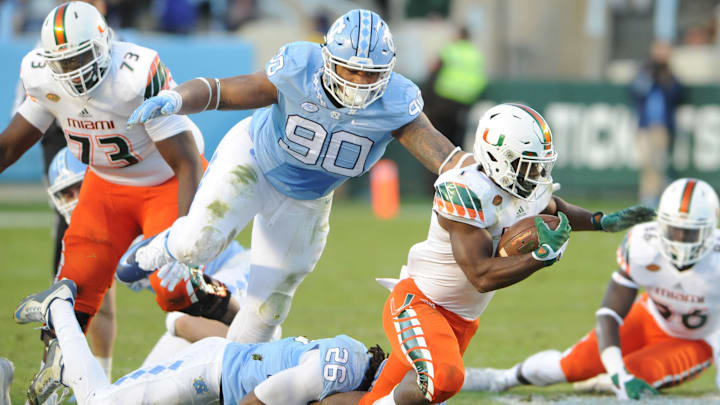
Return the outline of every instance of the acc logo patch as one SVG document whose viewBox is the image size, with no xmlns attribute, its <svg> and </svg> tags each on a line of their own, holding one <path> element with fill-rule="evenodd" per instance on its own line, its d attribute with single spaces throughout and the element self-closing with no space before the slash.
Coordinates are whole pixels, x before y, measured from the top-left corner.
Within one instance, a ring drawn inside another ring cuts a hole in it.
<svg viewBox="0 0 720 405">
<path fill-rule="evenodd" d="M 193 388 L 194 388 L 197 395 L 201 395 L 210 391 L 206 383 L 203 379 L 202 377 L 199 377 L 193 380 Z"/>
<path fill-rule="evenodd" d="M 306 111 L 312 113 L 319 111 L 319 107 L 317 105 L 310 102 L 305 102 L 301 104 L 301 107 Z"/>
<path fill-rule="evenodd" d="M 500 195 L 497 195 L 493 198 L 492 203 L 494 206 L 498 206 L 502 203 L 503 199 Z"/>
<path fill-rule="evenodd" d="M 646 266 L 646 270 L 653 272 L 660 270 L 660 266 L 655 264 L 650 264 Z"/>
<path fill-rule="evenodd" d="M 47 95 L 46 93 L 46 98 L 50 100 L 51 101 L 56 102 L 60 100 L 60 97 L 57 95 L 53 93 L 48 93 Z"/>
</svg>

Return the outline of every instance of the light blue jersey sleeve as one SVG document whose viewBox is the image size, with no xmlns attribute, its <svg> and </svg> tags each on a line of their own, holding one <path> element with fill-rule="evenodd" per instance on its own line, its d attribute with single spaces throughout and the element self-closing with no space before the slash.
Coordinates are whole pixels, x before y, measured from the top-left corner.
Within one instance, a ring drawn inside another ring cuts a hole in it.
<svg viewBox="0 0 720 405">
<path fill-rule="evenodd" d="M 369 367 L 369 359 L 366 347 L 360 342 L 346 335 L 339 335 L 333 338 L 316 340 L 321 357 L 321 374 L 323 378 L 323 389 L 320 400 L 335 393 L 352 391 L 358 388 L 362 382 Z"/>
</svg>

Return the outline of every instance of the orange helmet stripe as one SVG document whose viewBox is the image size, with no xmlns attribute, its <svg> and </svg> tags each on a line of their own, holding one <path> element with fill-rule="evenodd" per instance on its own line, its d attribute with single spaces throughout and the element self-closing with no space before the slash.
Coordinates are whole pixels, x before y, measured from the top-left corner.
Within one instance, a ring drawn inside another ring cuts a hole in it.
<svg viewBox="0 0 720 405">
<path fill-rule="evenodd" d="M 543 133 L 545 146 L 545 150 L 549 150 L 551 147 L 552 138 L 551 140 L 551 133 L 548 125 L 539 113 L 538 113 L 533 109 L 527 106 L 520 104 L 511 103 L 509 104 L 522 109 L 529 113 L 536 121 L 541 129 Z"/>
<path fill-rule="evenodd" d="M 696 180 L 690 179 L 685 186 L 682 196 L 681 205 L 679 209 L 681 213 L 688 213 L 690 205 L 692 195 L 696 184 Z"/>
<path fill-rule="evenodd" d="M 56 45 L 61 45 L 67 43 L 67 38 L 65 30 L 65 16 L 67 8 L 69 3 L 65 3 L 57 8 L 55 13 L 54 22 L 54 33 Z"/>
</svg>

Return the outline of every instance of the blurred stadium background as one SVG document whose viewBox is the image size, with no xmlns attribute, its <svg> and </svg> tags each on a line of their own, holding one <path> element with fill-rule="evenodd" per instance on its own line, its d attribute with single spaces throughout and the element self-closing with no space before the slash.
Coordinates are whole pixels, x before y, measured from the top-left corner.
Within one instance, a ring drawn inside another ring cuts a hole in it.
<svg viewBox="0 0 720 405">
<path fill-rule="evenodd" d="M 492 104 L 513 101 L 528 104 L 542 113 L 552 128 L 560 155 L 553 175 L 562 185 L 561 196 L 607 211 L 636 202 L 638 183 L 637 119 L 628 86 L 646 60 L 652 41 L 661 40 L 674 44 L 669 66 L 687 89 L 675 115 L 677 126 L 670 148 L 669 177 L 697 176 L 720 188 L 720 33 L 720 0 L 306 0 L 108 0 L 108 22 L 124 39 L 156 49 L 179 83 L 197 76 L 227 76 L 258 71 L 282 44 L 299 40 L 320 41 L 333 19 L 350 9 L 361 7 L 377 11 L 388 21 L 398 49 L 397 70 L 428 90 L 440 53 L 464 26 L 484 60 L 487 87 L 472 104 L 459 137 L 470 151 L 477 119 Z M 305 334 L 314 337 L 343 332 L 353 334 L 368 343 L 385 342 L 379 316 L 386 294 L 371 278 L 394 275 L 404 262 L 410 245 L 426 237 L 432 177 L 395 142 L 385 155 L 398 163 L 403 204 L 399 216 L 388 222 L 370 218 L 368 176 L 352 180 L 336 197 L 329 243 L 315 273 L 301 287 L 286 326 L 285 334 Z M 508 366 L 539 349 L 567 347 L 594 325 L 593 315 L 614 265 L 614 249 L 621 236 L 581 235 L 574 238 L 566 261 L 498 294 L 481 321 L 482 326 L 467 356 L 470 365 Z M 23 295 L 47 286 L 51 256 L 51 215 L 42 186 L 42 156 L 37 145 L 0 177 L 0 310 L 7 315 Z M 15 95 L 20 59 L 38 42 L 40 25 L 56 0 L 0 0 L 0 128 L 8 124 Z M 162 315 L 149 295 L 138 296 L 121 288 L 118 300 L 120 331 L 115 356 L 114 378 L 137 366 L 162 331 Z M 34 331 L 14 326 L 7 316 L 0 316 L 0 354 L 15 361 L 17 372 L 12 401 L 21 404 L 23 391 L 37 365 L 40 344 Z M 208 157 L 228 128 L 250 112 L 206 112 L 192 117 L 204 133 Z M 671 394 L 695 396 L 715 391 L 714 370 Z M 547 390 L 519 390 L 512 394 L 530 401 L 537 394 L 560 399 L 571 390 L 569 385 Z M 495 397 L 465 395 L 454 403 L 492 402 Z M 712 399 L 704 397 L 697 403 L 710 403 Z M 247 231 L 239 239 L 247 243 Z"/>
</svg>

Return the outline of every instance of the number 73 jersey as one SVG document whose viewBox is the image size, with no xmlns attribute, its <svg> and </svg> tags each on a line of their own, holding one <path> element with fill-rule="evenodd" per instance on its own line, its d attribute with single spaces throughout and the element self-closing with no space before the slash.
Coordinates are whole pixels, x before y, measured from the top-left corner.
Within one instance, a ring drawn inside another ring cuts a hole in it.
<svg viewBox="0 0 720 405">
<path fill-rule="evenodd" d="M 203 152 L 203 139 L 199 130 L 187 116 L 174 116 L 160 117 L 145 124 L 126 129 L 126 123 L 129 116 L 145 99 L 155 95 L 162 89 L 168 89 L 176 86 L 169 71 L 161 61 L 155 51 L 128 42 L 113 41 L 110 48 L 111 60 L 106 75 L 101 83 L 86 96 L 76 97 L 70 96 L 58 81 L 53 78 L 38 49 L 26 54 L 21 66 L 21 77 L 27 96 L 17 112 L 43 133 L 56 119 L 65 134 L 69 150 L 103 179 L 115 184 L 138 186 L 153 186 L 164 182 L 175 175 L 154 144 L 184 131 L 192 131 L 199 153 Z"/>
<path fill-rule="evenodd" d="M 687 270 L 680 271 L 662 255 L 657 221 L 634 226 L 628 233 L 617 252 L 617 260 L 621 270 L 628 274 L 636 284 L 646 290 L 649 297 L 648 309 L 660 327 L 671 336 L 684 339 L 702 339 L 720 329 L 720 257 L 720 230 L 714 230 L 715 243 L 711 252 Z"/>
<path fill-rule="evenodd" d="M 266 66 L 266 75 L 278 90 L 277 103 L 256 111 L 253 116 L 250 129 L 257 161 L 266 178 L 280 192 L 292 198 L 303 200 L 317 199 L 327 194 L 350 177 L 361 176 L 382 156 L 388 143 L 392 140 L 391 132 L 414 120 L 422 110 L 423 104 L 418 87 L 400 74 L 392 73 L 384 95 L 364 109 L 356 109 L 336 107 L 326 93 L 322 83 L 323 61 L 320 45 L 307 42 L 295 42 L 282 47 Z"/>
</svg>

